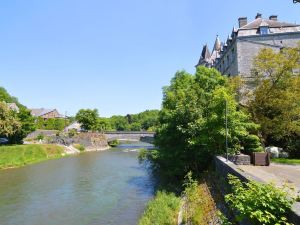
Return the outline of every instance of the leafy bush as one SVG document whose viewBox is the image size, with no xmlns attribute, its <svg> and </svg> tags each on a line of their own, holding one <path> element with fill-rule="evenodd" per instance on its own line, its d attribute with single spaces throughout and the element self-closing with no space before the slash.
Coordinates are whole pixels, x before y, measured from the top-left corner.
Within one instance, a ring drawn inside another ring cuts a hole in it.
<svg viewBox="0 0 300 225">
<path fill-rule="evenodd" d="M 238 221 L 245 219 L 249 220 L 253 225 L 259 225 L 263 224 L 266 225 L 283 224 L 288 225 L 286 216 L 292 205 L 295 199 L 290 196 L 287 191 L 287 187 L 282 188 L 278 188 L 271 184 L 262 184 L 257 182 L 251 181 L 247 183 L 243 183 L 236 177 L 228 174 L 229 183 L 232 187 L 232 193 L 225 196 L 226 203 L 229 203 L 231 208 L 239 213 L 237 217 Z"/>
<path fill-rule="evenodd" d="M 118 146 L 120 144 L 119 140 L 111 140 L 113 141 L 109 141 L 108 144 L 109 146 L 114 147 Z"/>
<path fill-rule="evenodd" d="M 138 159 L 141 164 L 142 162 L 147 160 L 148 158 L 148 150 L 146 149 L 140 149 L 138 153 Z"/>
<path fill-rule="evenodd" d="M 64 127 L 69 124 L 69 120 L 68 119 L 56 118 L 50 118 L 46 120 L 45 121 L 42 117 L 38 117 L 36 120 L 36 128 L 39 129 L 52 130 L 56 130 L 63 131 Z"/>
<path fill-rule="evenodd" d="M 70 129 L 68 132 L 68 136 L 71 138 L 75 136 L 77 134 L 77 130 L 75 129 Z"/>
<path fill-rule="evenodd" d="M 74 144 L 73 146 L 77 149 L 82 152 L 83 151 L 85 150 L 85 146 L 81 144 Z"/>
<path fill-rule="evenodd" d="M 254 152 L 263 152 L 264 149 L 263 148 L 261 145 L 260 138 L 259 140 L 258 136 L 254 135 L 249 135 L 244 138 L 244 151 L 246 154 L 250 154 Z"/>
<path fill-rule="evenodd" d="M 180 205 L 180 198 L 176 197 L 175 194 L 162 191 L 158 191 L 154 199 L 149 202 L 143 215 L 138 224 L 141 225 L 177 225 L 177 217 Z"/>
<path fill-rule="evenodd" d="M 157 160 L 159 152 L 157 151 L 159 150 L 152 149 L 154 150 L 140 149 L 139 152 L 138 157 L 139 163 L 143 163 L 143 162 L 147 161 L 151 163 L 155 161 L 156 160 Z M 158 164 L 152 164 L 152 168 L 153 170 L 157 169 L 154 167 Z"/>
<path fill-rule="evenodd" d="M 36 140 L 43 140 L 45 138 L 44 134 L 41 133 L 37 135 Z"/>
</svg>

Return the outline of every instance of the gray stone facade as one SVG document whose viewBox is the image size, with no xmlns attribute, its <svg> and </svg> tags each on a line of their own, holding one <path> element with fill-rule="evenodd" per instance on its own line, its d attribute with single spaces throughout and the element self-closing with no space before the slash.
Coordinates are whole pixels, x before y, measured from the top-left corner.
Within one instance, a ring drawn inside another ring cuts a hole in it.
<svg viewBox="0 0 300 225">
<path fill-rule="evenodd" d="M 228 71 L 224 71 L 226 75 L 240 75 L 246 78 L 251 77 L 252 62 L 254 58 L 259 52 L 263 48 L 270 48 L 277 51 L 284 47 L 296 47 L 298 42 L 300 41 L 300 32 L 295 32 L 293 33 L 289 33 L 273 34 L 258 36 L 250 36 L 240 37 L 236 39 L 236 51 L 237 49 L 236 56 L 237 60 L 233 64 Z"/>
<path fill-rule="evenodd" d="M 290 47 L 295 47 L 300 41 L 300 25 L 278 21 L 276 16 L 271 16 L 267 19 L 263 19 L 261 14 L 257 14 L 254 20 L 248 23 L 247 17 L 243 17 L 239 18 L 239 28 L 237 29 L 233 28 L 231 34 L 224 43 L 221 42 L 217 36 L 212 53 L 210 55 L 207 45 L 203 47 L 199 62 L 196 66 L 203 66 L 216 68 L 218 70 L 224 75 L 233 76 L 240 75 L 246 81 L 251 81 L 251 70 L 254 57 L 257 55 L 262 48 L 271 48 L 277 51 L 283 48 Z"/>
</svg>

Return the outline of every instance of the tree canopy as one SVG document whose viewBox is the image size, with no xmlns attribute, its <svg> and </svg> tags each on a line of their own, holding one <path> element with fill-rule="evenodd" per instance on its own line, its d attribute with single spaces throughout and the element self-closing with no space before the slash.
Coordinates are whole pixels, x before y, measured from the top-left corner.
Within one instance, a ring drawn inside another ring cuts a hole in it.
<svg viewBox="0 0 300 225">
<path fill-rule="evenodd" d="M 0 136 L 8 137 L 9 136 L 13 135 L 21 130 L 21 123 L 16 116 L 16 113 L 9 108 L 4 102 L 0 101 Z"/>
<path fill-rule="evenodd" d="M 249 104 L 249 109 L 255 121 L 261 125 L 262 136 L 266 145 L 277 145 L 286 148 L 300 157 L 300 74 L 300 44 L 299 47 L 282 49 L 281 51 L 277 52 L 270 49 L 263 49 L 256 57 L 253 64 L 253 74 L 257 86 L 253 94 L 252 99 Z"/>
<path fill-rule="evenodd" d="M 169 171 L 167 175 L 183 177 L 188 171 L 200 172 L 207 167 L 214 154 L 221 154 L 225 152 L 225 102 L 227 102 L 228 108 L 228 139 L 229 147 L 231 152 L 239 151 L 243 145 L 247 151 L 258 151 L 261 149 L 258 137 L 254 135 L 259 126 L 250 121 L 250 116 L 239 109 L 235 97 L 235 91 L 230 84 L 229 79 L 223 76 L 216 70 L 203 67 L 198 67 L 195 75 L 191 75 L 184 71 L 177 72 L 171 82 L 171 84 L 163 89 L 163 106 L 161 111 L 159 120 L 161 125 L 157 132 L 156 143 L 159 147 L 157 154 L 154 158 L 154 163 L 160 167 L 162 171 Z"/>
<path fill-rule="evenodd" d="M 16 103 L 19 107 L 22 106 L 19 102 L 17 98 L 10 95 L 5 88 L 1 87 L 0 88 L 0 101 L 3 101 L 7 103 Z"/>
<path fill-rule="evenodd" d="M 81 128 L 88 131 L 90 130 L 95 131 L 97 130 L 97 127 L 99 114 L 97 109 L 80 109 L 76 115 L 75 117 L 78 122 L 81 123 Z"/>
<path fill-rule="evenodd" d="M 134 114 L 127 114 L 126 116 L 116 115 L 112 116 L 109 118 L 99 117 L 99 115 L 94 113 L 94 110 L 86 110 L 82 109 L 77 113 L 76 118 L 78 122 L 82 121 L 87 124 L 88 123 L 93 125 L 83 128 L 87 130 L 100 131 L 139 131 L 143 130 L 150 131 L 154 131 L 159 123 L 158 117 L 159 113 L 159 110 L 146 110 L 140 113 Z"/>
<path fill-rule="evenodd" d="M 35 121 L 29 110 L 24 106 L 18 102 L 17 98 L 12 96 L 2 87 L 0 87 L 0 95 L 1 111 L 2 115 L 0 121 L 3 127 L 1 127 L 0 135 L 8 138 L 11 143 L 21 143 L 23 139 L 31 132 L 35 130 Z M 18 112 L 14 111 L 7 107 L 6 103 L 15 103 L 19 108 Z"/>
</svg>

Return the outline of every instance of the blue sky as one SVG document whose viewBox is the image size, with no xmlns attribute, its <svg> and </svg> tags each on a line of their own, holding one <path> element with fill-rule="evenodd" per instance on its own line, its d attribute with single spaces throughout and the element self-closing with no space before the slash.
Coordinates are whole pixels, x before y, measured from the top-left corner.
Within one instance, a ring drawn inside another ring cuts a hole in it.
<svg viewBox="0 0 300 225">
<path fill-rule="evenodd" d="M 148 109 L 160 109 L 162 97 L 162 87 L 167 85 L 177 70 L 184 69 L 189 72 L 193 73 L 201 51 L 203 44 L 208 43 L 211 48 L 217 33 L 224 41 L 240 16 L 247 16 L 249 20 L 253 19 L 257 12 L 262 13 L 264 17 L 274 14 L 279 16 L 279 20 L 300 23 L 300 4 L 294 5 L 291 0 L 252 0 L 247 1 L 227 0 L 204 1 L 194 0 L 76 0 L 51 0 L 46 1 L 34 0 L 11 0 L 0 2 L 0 86 L 4 87 L 13 95 L 18 97 L 21 103 L 29 107 L 57 108 L 62 114 L 67 111 L 68 115 L 73 115 L 81 108 L 98 108 L 101 116 L 110 116 L 116 114 L 136 113 Z"/>
</svg>

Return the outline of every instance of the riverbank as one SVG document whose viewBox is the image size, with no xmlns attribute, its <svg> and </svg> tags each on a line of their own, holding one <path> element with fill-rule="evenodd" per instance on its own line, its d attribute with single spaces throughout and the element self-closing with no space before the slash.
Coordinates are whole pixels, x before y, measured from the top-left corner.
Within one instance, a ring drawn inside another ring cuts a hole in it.
<svg viewBox="0 0 300 225">
<path fill-rule="evenodd" d="M 173 225 L 192 224 L 196 225 L 211 224 L 230 224 L 219 208 L 223 204 L 217 196 L 219 193 L 216 188 L 213 181 L 215 178 L 207 173 L 202 174 L 201 178 L 196 180 L 192 179 L 192 175 L 190 172 L 186 177 L 186 178 L 182 186 L 183 188 L 180 194 L 174 192 L 158 191 L 153 199 L 148 203 L 144 213 L 140 219 L 138 225 L 166 224 Z"/>
<path fill-rule="evenodd" d="M 41 144 L 30 144 L 28 145 L 18 145 L 4 146 L 0 146 L 0 169 L 4 169 L 20 167 L 26 165 L 35 163 L 43 161 L 50 159 L 60 158 L 65 155 L 65 151 L 64 147 L 55 145 Z"/>
</svg>

